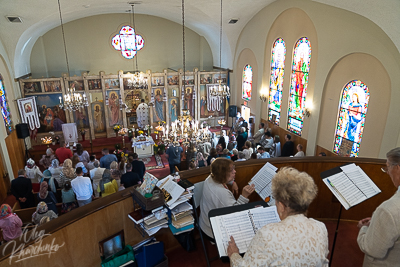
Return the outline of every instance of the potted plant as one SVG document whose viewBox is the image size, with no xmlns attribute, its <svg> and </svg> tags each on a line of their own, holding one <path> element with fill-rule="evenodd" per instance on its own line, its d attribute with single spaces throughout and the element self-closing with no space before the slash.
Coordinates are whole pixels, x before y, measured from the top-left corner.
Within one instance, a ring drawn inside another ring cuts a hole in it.
<svg viewBox="0 0 400 267">
<path fill-rule="evenodd" d="M 115 124 L 113 127 L 113 129 L 116 135 L 116 137 L 118 137 L 118 133 L 122 128 L 122 126 L 118 124 Z"/>
</svg>

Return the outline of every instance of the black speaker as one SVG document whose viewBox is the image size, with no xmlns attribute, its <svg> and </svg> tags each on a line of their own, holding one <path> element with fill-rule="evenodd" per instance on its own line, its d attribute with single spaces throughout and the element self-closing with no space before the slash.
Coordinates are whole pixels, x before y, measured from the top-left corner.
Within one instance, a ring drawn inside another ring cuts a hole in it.
<svg viewBox="0 0 400 267">
<path fill-rule="evenodd" d="M 236 117 L 237 113 L 237 106 L 231 105 L 229 107 L 229 117 Z"/>
<path fill-rule="evenodd" d="M 17 137 L 20 139 L 25 139 L 25 138 L 30 136 L 29 131 L 28 124 L 26 123 L 21 123 L 16 125 Z"/>
</svg>

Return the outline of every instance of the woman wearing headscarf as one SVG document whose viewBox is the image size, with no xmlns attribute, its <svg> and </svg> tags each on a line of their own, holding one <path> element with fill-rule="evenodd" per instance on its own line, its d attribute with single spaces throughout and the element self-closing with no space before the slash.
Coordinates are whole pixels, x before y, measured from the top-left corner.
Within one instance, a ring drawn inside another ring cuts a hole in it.
<svg viewBox="0 0 400 267">
<path fill-rule="evenodd" d="M 76 173 L 75 168 L 72 167 L 72 162 L 70 159 L 66 159 L 63 164 L 62 170 L 60 174 L 61 185 L 59 186 L 63 186 L 66 181 L 70 181 L 76 178 Z"/>
<path fill-rule="evenodd" d="M 11 207 L 7 204 L 3 204 L 0 208 L 0 228 L 2 229 L 3 235 L 3 240 L 8 241 L 9 241 L 18 237 L 22 234 L 22 232 L 21 228 L 23 224 L 21 220 L 17 215 L 12 213 Z"/>
<path fill-rule="evenodd" d="M 44 181 L 48 183 L 49 190 L 53 192 L 55 194 L 58 187 L 59 189 L 58 183 L 52 176 L 51 172 L 49 170 L 45 170 L 43 173 L 43 176 L 40 182 L 42 183 Z"/>
<path fill-rule="evenodd" d="M 111 175 L 111 171 L 106 169 L 103 174 L 102 178 L 97 189 L 100 194 L 101 192 L 101 196 L 104 197 L 114 193 L 118 192 L 118 185 L 115 179 L 113 179 Z"/>
<path fill-rule="evenodd" d="M 63 187 L 63 183 L 62 183 L 60 175 L 62 170 L 62 167 L 59 166 L 59 162 L 58 159 L 53 159 L 52 162 L 51 166 L 47 169 L 50 171 L 52 177 L 57 181 L 59 188 L 61 188 Z"/>
<path fill-rule="evenodd" d="M 36 212 L 33 213 L 32 218 L 32 222 L 35 224 L 39 225 L 41 221 L 42 218 L 47 216 L 50 220 L 54 219 L 58 217 L 56 213 L 54 213 L 54 211 L 48 209 L 47 205 L 45 202 L 41 201 L 37 206 Z"/>
<path fill-rule="evenodd" d="M 196 166 L 200 168 L 201 167 L 205 167 L 207 166 L 207 162 L 205 158 L 204 158 L 202 153 L 200 152 L 197 153 Z"/>
<path fill-rule="evenodd" d="M 78 207 L 78 204 L 76 200 L 76 197 L 71 185 L 71 182 L 67 181 L 64 185 L 64 187 L 62 191 L 62 208 L 61 213 L 64 214 Z"/>
<path fill-rule="evenodd" d="M 41 202 L 41 201 L 46 203 L 49 209 L 54 211 L 54 213 L 58 214 L 58 211 L 56 205 L 57 201 L 55 196 L 53 192 L 48 190 L 48 186 L 47 182 L 43 181 L 40 185 L 40 190 L 37 196 L 38 197 L 38 201 Z"/>
<path fill-rule="evenodd" d="M 86 168 L 90 160 L 90 156 L 88 152 L 85 150 L 83 150 L 83 146 L 82 145 L 78 143 L 76 146 L 76 153 L 73 154 L 79 157 L 79 162 L 82 162 Z M 76 169 L 76 166 L 75 167 Z"/>
<path fill-rule="evenodd" d="M 25 167 L 26 175 L 27 178 L 30 178 L 32 183 L 39 183 L 40 180 L 43 175 L 38 166 L 35 165 L 35 161 L 31 158 L 29 158 Z"/>
<path fill-rule="evenodd" d="M 46 151 L 46 155 L 43 155 L 39 162 L 39 164 L 43 166 L 45 169 L 49 168 L 50 165 L 51 167 L 51 163 L 55 158 L 54 151 L 50 148 L 49 147 Z"/>
</svg>

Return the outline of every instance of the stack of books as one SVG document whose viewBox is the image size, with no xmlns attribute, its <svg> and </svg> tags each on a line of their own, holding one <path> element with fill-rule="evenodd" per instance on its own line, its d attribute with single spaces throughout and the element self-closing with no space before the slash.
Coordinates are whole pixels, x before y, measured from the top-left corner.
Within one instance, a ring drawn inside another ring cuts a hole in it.
<svg viewBox="0 0 400 267">
<path fill-rule="evenodd" d="M 169 225 L 169 227 L 174 235 L 177 235 L 186 232 L 188 232 L 194 229 L 194 225 L 193 210 L 192 206 L 187 202 L 185 202 L 180 204 L 173 209 L 171 211 L 171 222 Z"/>
<path fill-rule="evenodd" d="M 141 209 L 139 209 L 129 214 L 128 217 L 132 220 L 138 225 L 150 236 L 154 235 L 157 232 L 162 228 L 167 228 L 168 226 L 168 218 L 167 214 L 168 210 L 162 206 L 158 208 L 151 211 L 145 211 Z"/>
</svg>

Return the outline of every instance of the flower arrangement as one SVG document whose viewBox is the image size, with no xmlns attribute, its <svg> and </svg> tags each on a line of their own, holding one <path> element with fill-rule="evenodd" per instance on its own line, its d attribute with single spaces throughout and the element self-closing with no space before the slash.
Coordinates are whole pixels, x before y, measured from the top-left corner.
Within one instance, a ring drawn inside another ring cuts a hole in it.
<svg viewBox="0 0 400 267">
<path fill-rule="evenodd" d="M 141 130 L 139 130 L 138 133 L 139 135 L 143 135 L 144 132 Z"/>
<path fill-rule="evenodd" d="M 115 124 L 113 127 L 113 129 L 116 133 L 122 129 L 122 126 L 118 124 Z"/>
<path fill-rule="evenodd" d="M 128 157 L 128 154 L 126 153 L 124 153 L 124 151 L 119 149 L 115 149 L 113 153 L 119 158 L 126 157 Z"/>
<path fill-rule="evenodd" d="M 157 143 L 159 144 L 154 144 L 154 152 L 157 153 L 162 154 L 165 150 L 165 144 L 161 141 L 159 142 Z"/>
<path fill-rule="evenodd" d="M 123 135 L 125 135 L 128 131 L 128 129 L 126 128 L 121 128 L 118 132 L 118 134 Z"/>
</svg>

